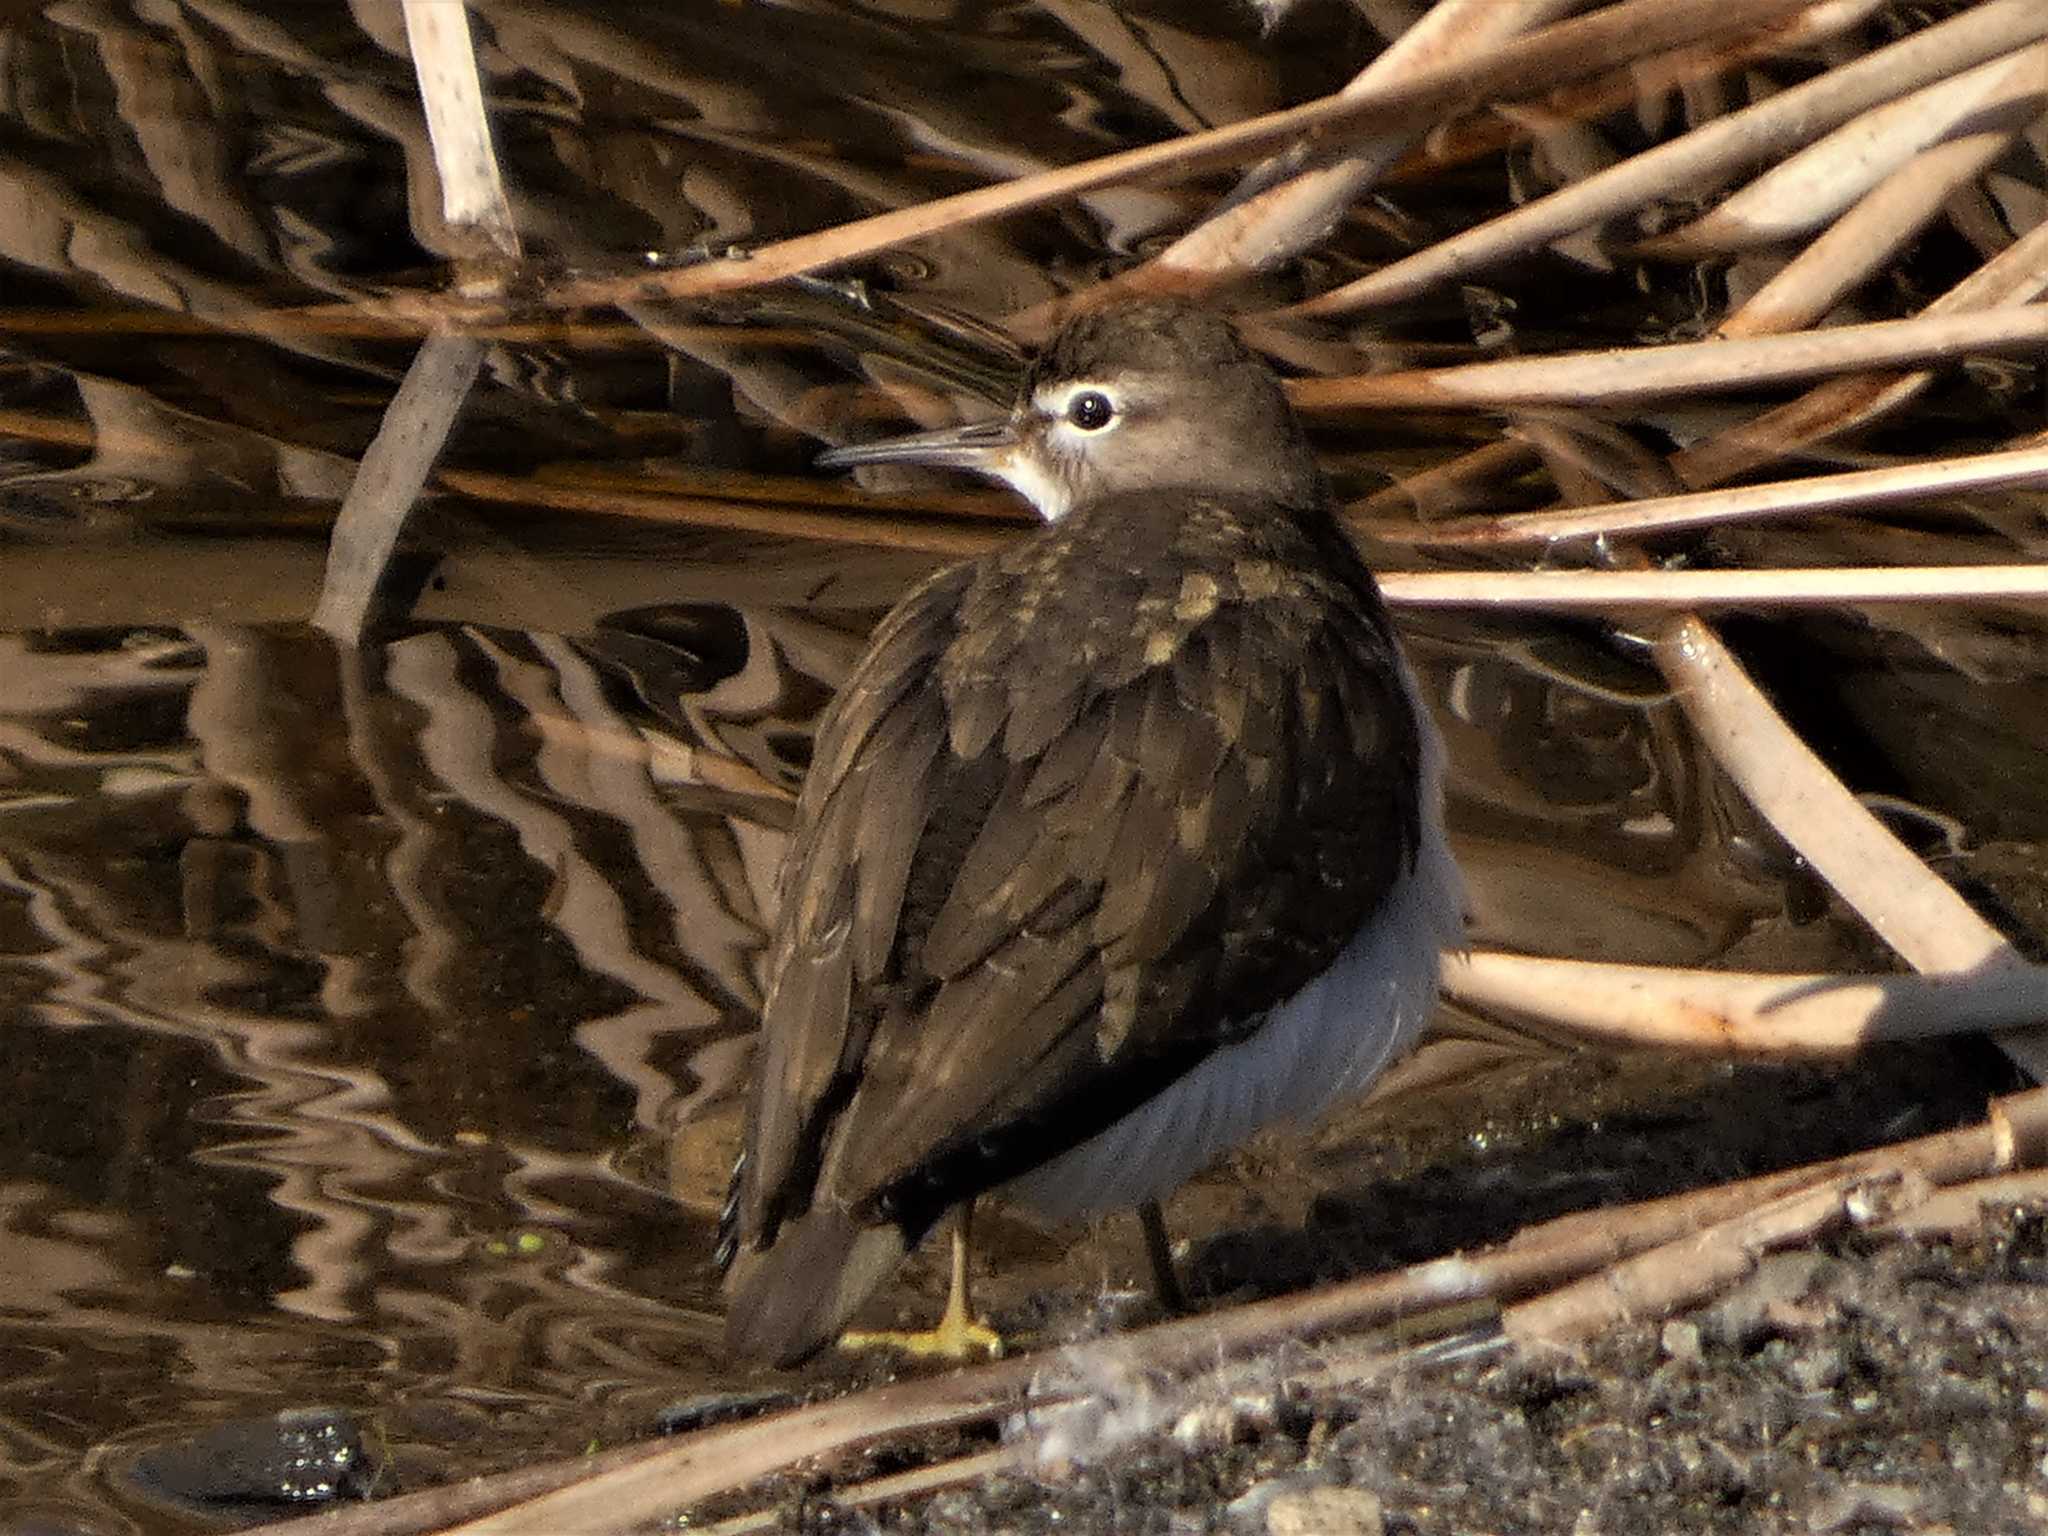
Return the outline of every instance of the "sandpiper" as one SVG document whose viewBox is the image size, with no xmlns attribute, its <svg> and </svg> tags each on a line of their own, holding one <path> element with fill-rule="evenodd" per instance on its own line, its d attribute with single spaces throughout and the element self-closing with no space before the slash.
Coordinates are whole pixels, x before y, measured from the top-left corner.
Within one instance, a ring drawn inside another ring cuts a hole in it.
<svg viewBox="0 0 2048 1536">
<path fill-rule="evenodd" d="M 1274 375 L 1214 313 L 1147 300 L 1078 317 L 1039 356 L 1007 418 L 826 453 L 825 467 L 891 462 L 949 465 L 1002 479 L 1032 501 L 1046 525 L 998 552 L 936 573 L 890 613 L 821 724 L 782 879 L 755 1089 L 726 1232 L 730 1343 L 739 1353 L 788 1365 L 822 1348 L 942 1215 L 989 1193 L 1059 1218 L 1151 1201 L 1266 1125 L 1307 1119 L 1366 1088 L 1417 1036 L 1436 996 L 1440 949 L 1462 942 L 1461 889 L 1442 828 L 1440 743 L 1397 645 L 1375 582 L 1339 526 L 1325 482 Z M 978 1337 L 966 1306 L 964 1236 L 943 1333 L 954 1350 Z"/>
</svg>

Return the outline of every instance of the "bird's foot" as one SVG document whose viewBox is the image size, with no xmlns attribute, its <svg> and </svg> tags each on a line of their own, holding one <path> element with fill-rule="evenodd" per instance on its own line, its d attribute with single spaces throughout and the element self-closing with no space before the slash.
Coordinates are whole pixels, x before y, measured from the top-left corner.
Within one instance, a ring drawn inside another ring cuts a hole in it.
<svg viewBox="0 0 2048 1536">
<path fill-rule="evenodd" d="M 838 1347 L 848 1350 L 889 1349 L 918 1358 L 962 1363 L 976 1358 L 1001 1358 L 1005 1352 L 1005 1341 L 1000 1333 L 962 1310 L 957 1312 L 950 1308 L 934 1328 L 918 1331 L 877 1330 L 849 1330 L 841 1335 Z"/>
</svg>

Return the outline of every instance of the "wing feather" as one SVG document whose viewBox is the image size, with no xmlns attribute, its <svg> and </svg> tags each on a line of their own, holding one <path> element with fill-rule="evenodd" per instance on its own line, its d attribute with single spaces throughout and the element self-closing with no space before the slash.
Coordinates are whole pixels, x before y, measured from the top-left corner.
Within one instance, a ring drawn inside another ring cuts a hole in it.
<svg viewBox="0 0 2048 1536">
<path fill-rule="evenodd" d="M 1101 758 L 1109 708 L 1098 699 L 1077 715 L 1064 734 L 1048 741 L 1031 763 L 1031 774 L 1023 790 L 1022 805 L 1039 810 L 1067 797 Z"/>
<path fill-rule="evenodd" d="M 820 1183 L 821 1197 L 854 1200 L 904 1179 L 932 1154 L 987 1120 L 989 1107 L 1002 1095 L 1017 1066 L 1047 1052 L 1089 1020 L 1100 985 L 1087 985 L 1084 973 L 1098 967 L 1085 926 L 1076 925 L 1056 934 L 1021 934 L 968 974 L 940 987 L 919 1019 L 891 1020 L 869 1045 L 862 1086 L 843 1119 L 844 1140 L 852 1155 L 831 1161 Z M 1006 1027 L 998 1034 L 984 1027 L 989 1017 L 1002 1017 Z"/>
<path fill-rule="evenodd" d="M 835 817 L 854 841 L 850 862 L 856 873 L 857 896 L 853 908 L 854 973 L 864 984 L 879 981 L 888 967 L 917 851 L 926 829 L 943 720 L 932 699 L 902 702 L 894 719 L 874 736 L 875 747 L 834 800 L 846 808 Z"/>
<path fill-rule="evenodd" d="M 1102 746 L 1107 713 L 1090 711 L 1072 744 L 1063 741 L 1058 748 L 1080 774 L 1065 794 L 1047 790 L 1041 780 L 1045 762 L 1020 764 L 1007 792 L 995 802 L 924 942 L 924 963 L 935 978 L 953 977 L 985 958 L 1026 919 L 1065 892 L 1099 887 L 1104 876 L 1101 845 L 1106 827 L 1114 827 L 1131 792 L 1136 770 Z"/>
<path fill-rule="evenodd" d="M 822 721 L 781 882 L 782 917 L 771 956 L 748 1141 L 736 1201 L 742 1232 L 755 1237 L 773 1230 L 784 1207 L 801 1201 L 802 1170 L 815 1156 L 819 1116 L 840 1081 L 843 1063 L 859 1056 L 874 1000 L 869 994 L 883 973 L 900 924 L 901 907 L 922 829 L 921 815 L 945 744 L 943 711 L 917 683 L 950 637 L 954 613 L 970 571 L 962 566 L 937 574 L 893 611 Z"/>
</svg>

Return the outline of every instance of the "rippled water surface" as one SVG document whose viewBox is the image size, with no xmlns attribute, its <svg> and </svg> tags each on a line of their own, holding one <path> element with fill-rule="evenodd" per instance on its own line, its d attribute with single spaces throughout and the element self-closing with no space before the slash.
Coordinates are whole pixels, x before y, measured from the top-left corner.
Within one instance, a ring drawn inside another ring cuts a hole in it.
<svg viewBox="0 0 2048 1536">
<path fill-rule="evenodd" d="M 952 317 L 1013 314 L 1157 245 L 1224 185 L 1122 190 L 934 241 L 843 275 L 697 309 L 502 327 L 405 559 L 416 621 L 356 652 L 309 630 L 326 526 L 416 341 L 367 317 L 388 290 L 432 285 L 447 249 L 395 4 L 272 7 L 221 0 L 77 0 L 0 8 L 0 1083 L 0 1524 L 63 1530 L 206 1528 L 247 1515 L 147 1454 L 217 1425 L 316 1406 L 354 1414 L 375 1487 L 408 1486 L 648 1433 L 666 1406 L 731 1386 L 709 1247 L 731 1153 L 783 833 L 813 723 L 879 612 L 934 561 L 1004 538 L 1019 516 L 996 495 L 906 479 L 848 514 L 845 487 L 808 469 L 815 449 L 904 412 L 926 418 L 1007 389 L 1006 356 Z M 612 272 L 724 250 L 1304 99 L 1341 83 L 1376 44 L 1358 11 L 1308 4 L 1269 36 L 1239 7 L 1039 4 L 480 4 L 483 61 L 521 229 L 538 271 Z M 1542 621 L 1433 619 L 1408 631 L 1454 755 L 1454 818 L 1484 943 L 1598 958 L 1855 966 L 1877 958 L 1697 750 L 1627 635 Z M 2039 911 L 2041 629 L 2032 614 L 1827 621 L 1737 631 L 1819 742 L 1910 831 L 2023 922 Z M 1422 1163 L 1602 1116 L 1604 1071 L 1577 1065 L 1564 1103 L 1485 1089 L 1397 1135 L 1369 1117 L 1332 1133 L 1283 1178 L 1226 1171 L 1183 1204 L 1196 1232 L 1299 1212 L 1314 1194 L 1404 1172 L 1384 1159 L 1409 1136 Z M 1139 1273 L 1133 1238 L 997 1228 L 1014 1277 L 993 1304 L 1027 1316 L 1041 1289 L 1116 1295 Z M 1527 323 L 1580 334 L 1680 326 L 1690 299 L 1612 275 L 1537 299 Z M 1470 426 L 1405 422 L 1321 436 L 1344 492 L 1359 495 Z M 1456 217 L 1464 180 L 1395 192 L 1315 259 L 1354 264 Z M 1961 439 L 2039 408 L 2024 370 L 1962 384 L 1945 427 Z M 1680 1127 L 1718 1069 L 1666 1067 L 1619 1095 Z M 1388 339 L 1425 348 L 1472 327 L 1447 305 L 1389 322 Z M 1825 530 L 1846 547 L 1965 547 L 1951 529 Z M 921 1310 L 942 1281 L 933 1265 L 911 1269 L 901 1305 Z M 1492 1049 L 1539 1077 L 1561 1058 L 1519 1041 Z M 1783 554 L 1761 534 L 1718 556 Z"/>
</svg>

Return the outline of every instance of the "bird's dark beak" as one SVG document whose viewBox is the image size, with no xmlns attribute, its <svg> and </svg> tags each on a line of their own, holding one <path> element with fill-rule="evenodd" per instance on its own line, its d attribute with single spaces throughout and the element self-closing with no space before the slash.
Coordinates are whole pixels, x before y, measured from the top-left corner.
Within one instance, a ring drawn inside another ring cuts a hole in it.
<svg viewBox="0 0 2048 1536">
<path fill-rule="evenodd" d="M 842 469 L 864 465 L 902 463 L 951 468 L 1001 476 L 1020 440 L 1012 419 L 1003 417 L 932 431 L 905 435 L 869 443 L 832 449 L 819 455 L 816 462 L 823 469 Z"/>
</svg>

